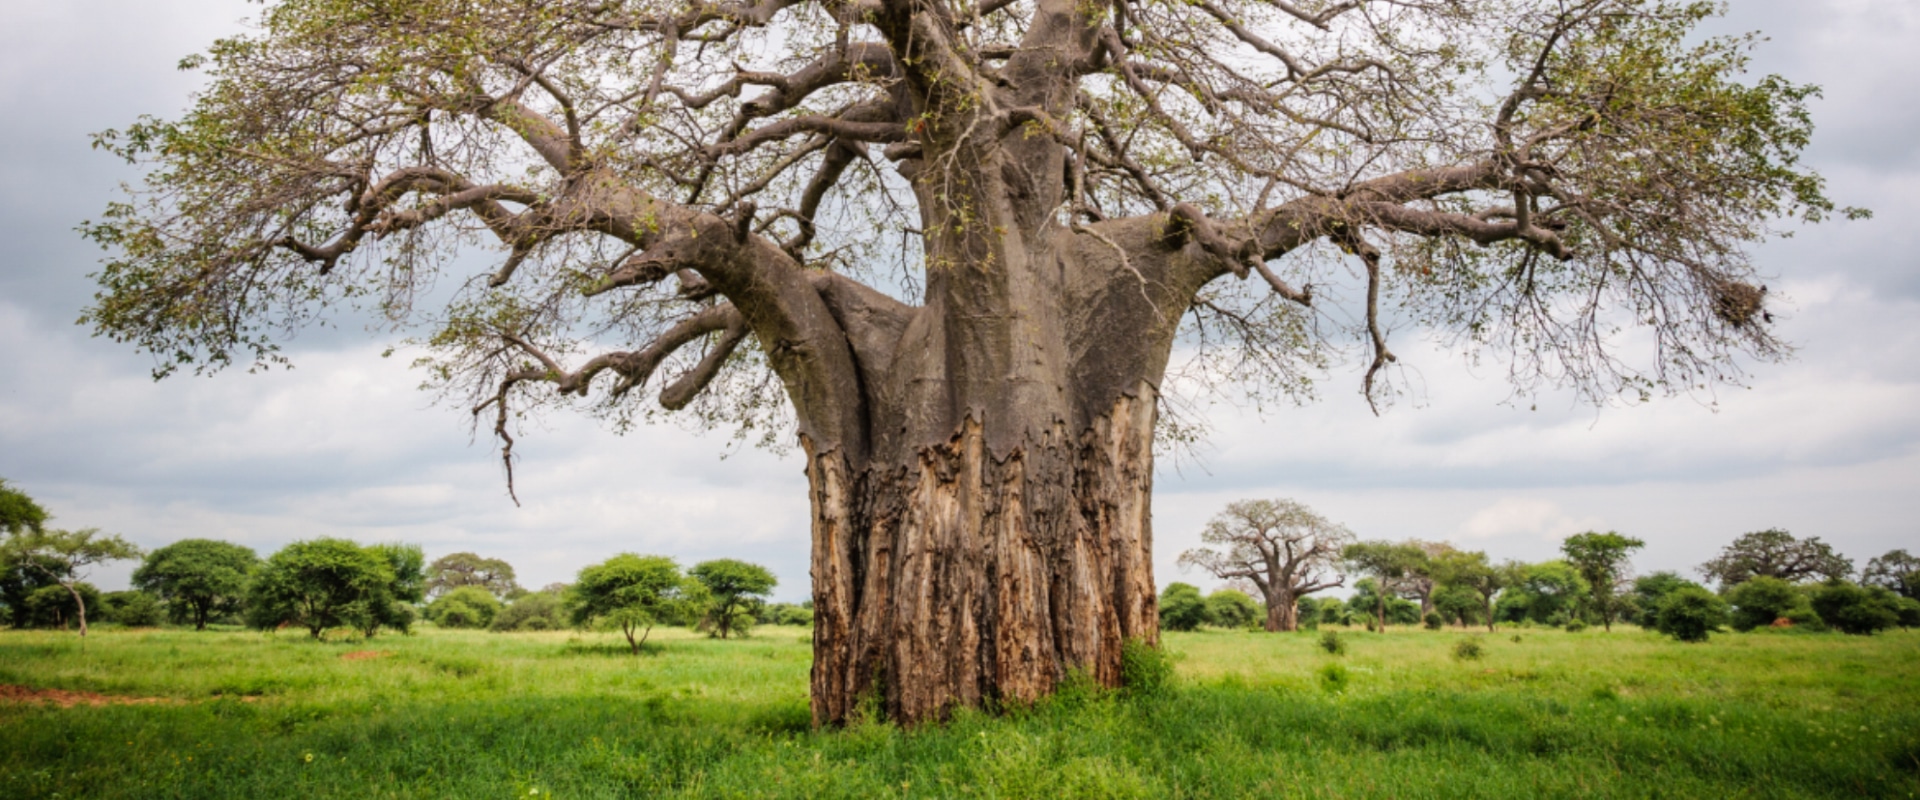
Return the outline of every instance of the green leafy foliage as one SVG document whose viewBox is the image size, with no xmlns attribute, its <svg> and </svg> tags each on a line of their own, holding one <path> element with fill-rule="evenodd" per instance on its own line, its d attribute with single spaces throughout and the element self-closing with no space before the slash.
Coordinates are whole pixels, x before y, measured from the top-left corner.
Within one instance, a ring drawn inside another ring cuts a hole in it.
<svg viewBox="0 0 1920 800">
<path fill-rule="evenodd" d="M 583 568 L 568 592 L 568 603 L 573 623 L 580 626 L 601 625 L 621 630 L 633 654 L 638 655 L 653 627 L 658 624 L 682 621 L 697 617 L 708 601 L 704 586 L 698 581 L 684 575 L 676 562 L 669 557 L 623 553 L 599 564 Z"/>
<path fill-rule="evenodd" d="M 165 620 L 167 608 L 156 596 L 144 591 L 132 590 L 107 593 L 100 598 L 101 619 L 129 627 L 157 627 Z"/>
<path fill-rule="evenodd" d="M 19 627 L 71 629 L 77 625 L 82 609 L 97 609 L 101 606 L 103 594 L 89 582 L 77 581 L 70 585 L 52 584 L 42 585 L 26 595 L 20 605 Z"/>
<path fill-rule="evenodd" d="M 1633 582 L 1632 601 L 1630 606 L 1631 620 L 1650 628 L 1656 609 L 1668 593 L 1681 588 L 1705 588 L 1671 571 L 1660 571 L 1637 577 Z"/>
<path fill-rule="evenodd" d="M 425 613 L 427 618 L 440 627 L 453 628 L 490 628 L 504 607 L 493 593 L 481 585 L 467 584 L 447 591 L 428 604 Z"/>
<path fill-rule="evenodd" d="M 1220 589 L 1206 596 L 1206 609 L 1208 622 L 1219 627 L 1236 629 L 1256 626 L 1261 621 L 1263 612 L 1258 602 L 1244 592 L 1233 589 Z M 1303 604 L 1311 598 L 1301 598 Z M 1301 613 L 1305 615 L 1306 611 L 1303 607 Z"/>
<path fill-rule="evenodd" d="M 228 542 L 204 539 L 185 539 L 152 551 L 131 577 L 134 585 L 165 600 L 176 622 L 190 623 L 202 631 L 211 619 L 240 612 L 250 575 L 261 563 L 253 549 Z"/>
<path fill-rule="evenodd" d="M 1317 641 L 1318 646 L 1327 653 L 1333 655 L 1344 655 L 1347 651 L 1347 644 L 1337 631 L 1328 630 L 1322 633 Z"/>
<path fill-rule="evenodd" d="M 762 566 L 734 559 L 717 559 L 696 564 L 688 573 L 705 587 L 710 602 L 702 621 L 717 637 L 725 639 L 735 634 L 745 635 L 754 623 L 756 611 L 778 583 L 771 571 Z"/>
<path fill-rule="evenodd" d="M 490 629 L 498 632 L 559 630 L 567 626 L 568 622 L 563 593 L 559 591 L 542 590 L 524 593 L 505 606 L 492 620 Z"/>
<path fill-rule="evenodd" d="M 1898 596 L 1882 588 L 1871 588 L 1836 580 L 1814 591 L 1810 604 L 1828 626 L 1847 634 L 1870 635 L 1900 624 Z"/>
<path fill-rule="evenodd" d="M 1175 581 L 1164 588 L 1159 599 L 1159 611 L 1162 630 L 1189 631 L 1197 629 L 1209 621 L 1207 602 L 1197 586 Z"/>
<path fill-rule="evenodd" d="M 1654 629 L 1683 642 L 1705 642 L 1711 632 L 1718 629 L 1728 621 L 1725 601 L 1705 588 L 1683 587 L 1667 593 L 1655 610 Z"/>
<path fill-rule="evenodd" d="M 1129 639 L 1123 643 L 1121 668 L 1122 688 L 1131 697 L 1155 697 L 1170 693 L 1175 687 L 1175 668 L 1172 656 L 1163 648 L 1154 646 L 1138 639 Z"/>
<path fill-rule="evenodd" d="M 1499 598 L 1494 612 L 1499 619 L 1509 621 L 1529 621 L 1540 624 L 1564 625 L 1579 609 L 1579 605 L 1589 594 L 1590 586 L 1572 565 L 1563 560 L 1552 560 L 1518 567 L 1512 584 Z"/>
<path fill-rule="evenodd" d="M 1736 631 L 1746 631 L 1771 624 L 1778 619 L 1786 617 L 1797 606 L 1805 602 L 1793 585 L 1774 577 L 1758 576 L 1731 588 L 1724 596 L 1732 608 L 1731 625 Z"/>
<path fill-rule="evenodd" d="M 1585 606 L 1598 614 L 1604 626 L 1610 631 L 1612 621 L 1619 616 L 1622 606 L 1619 594 L 1631 575 L 1630 556 L 1645 545 L 1644 541 L 1612 532 L 1600 533 L 1591 531 L 1570 536 L 1563 541 L 1562 549 L 1568 563 L 1577 571 L 1588 586 Z"/>
<path fill-rule="evenodd" d="M 5 479 L 0 479 L 0 534 L 17 535 L 41 530 L 50 515 L 29 496 L 23 492 L 10 486 Z"/>
<path fill-rule="evenodd" d="M 259 629 L 272 629 L 287 625 L 304 627 L 312 638 L 320 638 L 329 629 L 347 626 L 361 632 L 384 624 L 381 615 L 390 613 L 395 576 L 392 562 L 381 553 L 344 539 L 324 538 L 291 543 L 268 558 L 256 573 L 247 593 L 246 618 L 249 625 Z"/>
<path fill-rule="evenodd" d="M 103 534 L 95 528 L 72 531 L 42 528 L 11 534 L 0 545 L 0 559 L 38 572 L 52 583 L 66 588 L 71 599 L 76 602 L 73 616 L 81 636 L 87 635 L 87 597 L 74 597 L 76 584 L 84 579 L 86 568 L 102 563 L 140 558 L 143 552 L 139 548 L 118 535 Z M 43 588 L 26 598 L 29 606 L 44 592 Z"/>
<path fill-rule="evenodd" d="M 1478 660 L 1484 656 L 1485 652 L 1484 644 L 1480 637 L 1475 636 L 1457 641 L 1452 649 L 1452 654 L 1455 659 L 1463 661 L 1469 661 Z"/>
</svg>

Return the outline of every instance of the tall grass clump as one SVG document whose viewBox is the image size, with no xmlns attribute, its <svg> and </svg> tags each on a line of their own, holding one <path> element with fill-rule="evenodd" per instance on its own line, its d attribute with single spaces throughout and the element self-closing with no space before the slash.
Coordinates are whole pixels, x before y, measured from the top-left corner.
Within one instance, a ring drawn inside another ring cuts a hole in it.
<svg viewBox="0 0 1920 800">
<path fill-rule="evenodd" d="M 1318 646 L 1329 654 L 1336 655 L 1344 655 L 1347 651 L 1347 644 L 1337 631 L 1328 630 L 1322 633 L 1318 641 Z"/>
<path fill-rule="evenodd" d="M 1480 638 L 1476 636 L 1457 641 L 1452 649 L 1453 658 L 1464 661 L 1471 661 L 1480 659 L 1484 654 L 1484 647 Z"/>
</svg>

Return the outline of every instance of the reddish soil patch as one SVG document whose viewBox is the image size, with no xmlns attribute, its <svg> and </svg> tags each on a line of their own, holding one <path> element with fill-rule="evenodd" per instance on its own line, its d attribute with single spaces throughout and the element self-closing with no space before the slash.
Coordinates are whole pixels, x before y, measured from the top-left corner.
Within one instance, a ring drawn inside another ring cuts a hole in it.
<svg viewBox="0 0 1920 800">
<path fill-rule="evenodd" d="M 0 703 L 52 703 L 66 709 L 79 705 L 97 706 L 112 705 L 135 705 L 179 702 L 170 698 L 111 696 L 88 692 L 79 692 L 55 689 L 38 689 L 16 685 L 0 684 Z"/>
<path fill-rule="evenodd" d="M 375 659 L 384 657 L 391 654 L 387 651 L 365 650 L 342 653 L 341 658 L 348 661 L 355 661 Z"/>
</svg>

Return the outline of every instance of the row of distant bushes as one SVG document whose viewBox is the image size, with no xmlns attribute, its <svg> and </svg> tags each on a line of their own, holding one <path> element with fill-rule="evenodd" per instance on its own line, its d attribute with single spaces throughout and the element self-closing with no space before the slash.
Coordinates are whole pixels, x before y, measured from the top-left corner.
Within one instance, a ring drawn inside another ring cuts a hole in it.
<svg viewBox="0 0 1920 800">
<path fill-rule="evenodd" d="M 364 545 L 343 539 L 323 538 L 292 543 L 264 560 L 246 546 L 209 539 L 187 539 L 145 553 L 133 576 L 133 590 L 104 593 L 53 561 L 29 562 L 30 555 L 0 555 L 0 619 L 18 628 L 65 628 L 74 625 L 83 606 L 90 620 L 130 626 L 241 624 L 264 630 L 296 627 L 318 637 L 340 628 L 371 637 L 383 629 L 407 631 L 421 619 L 440 627 L 516 631 L 541 631 L 603 624 L 633 633 L 659 625 L 688 625 L 722 636 L 743 635 L 756 624 L 811 625 L 811 606 L 766 602 L 776 580 L 763 566 L 727 559 L 704 562 L 684 571 L 670 558 L 624 554 L 581 571 L 581 581 L 528 590 L 518 585 L 511 564 L 470 553 L 453 553 L 427 564 L 420 546 L 399 544 Z"/>
</svg>

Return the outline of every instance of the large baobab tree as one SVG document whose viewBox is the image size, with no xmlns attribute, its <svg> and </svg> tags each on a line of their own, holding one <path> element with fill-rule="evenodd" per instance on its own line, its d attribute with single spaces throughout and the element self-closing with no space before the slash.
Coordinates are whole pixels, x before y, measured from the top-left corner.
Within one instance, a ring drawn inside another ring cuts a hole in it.
<svg viewBox="0 0 1920 800">
<path fill-rule="evenodd" d="M 672 409 L 798 445 L 810 484 L 816 636 L 811 695 L 817 723 L 840 722 L 868 692 L 902 722 L 938 718 L 955 706 L 1034 700 L 1076 667 L 1115 685 L 1126 639 L 1157 640 L 1149 529 L 1153 450 L 1164 401 L 1185 386 L 1235 385 L 1258 396 L 1302 394 L 1349 341 L 1359 348 L 1368 402 L 1391 398 L 1396 320 L 1506 361 L 1521 390 L 1564 384 L 1595 398 L 1737 378 L 1740 358 L 1780 355 L 1745 249 L 1777 219 L 1831 214 L 1818 177 L 1795 164 L 1810 134 L 1805 85 L 1741 76 L 1749 40 L 1693 37 L 1711 4 L 1641 0 L 273 0 L 254 29 L 187 61 L 210 80 L 186 114 L 101 134 L 97 144 L 151 169 L 145 184 L 84 229 L 111 252 L 85 323 L 158 356 L 161 372 L 276 361 L 282 333 L 358 302 L 417 332 L 429 380 L 495 427 L 511 477 L 514 420 L 541 403 L 580 403 L 623 423 Z M 483 243 L 503 254 L 485 270 L 465 274 Z M 663 383 L 652 410 L 632 390 Z"/>
<path fill-rule="evenodd" d="M 1180 556 L 1180 564 L 1198 566 L 1220 579 L 1249 583 L 1258 589 L 1266 606 L 1266 631 L 1295 631 L 1298 626 L 1298 599 L 1310 593 L 1343 585 L 1343 550 L 1355 541 L 1352 533 L 1293 500 L 1252 500 L 1231 503 L 1206 526 L 1200 538 L 1212 547 L 1191 549 Z"/>
</svg>

